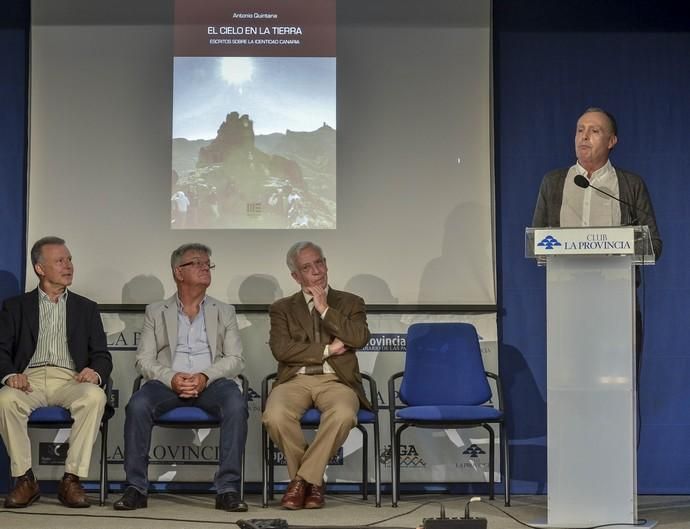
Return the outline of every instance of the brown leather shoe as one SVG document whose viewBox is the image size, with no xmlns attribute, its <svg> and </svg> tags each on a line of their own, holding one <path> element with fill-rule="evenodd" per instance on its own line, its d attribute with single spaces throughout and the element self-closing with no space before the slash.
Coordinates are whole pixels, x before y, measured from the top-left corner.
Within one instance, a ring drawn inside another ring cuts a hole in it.
<svg viewBox="0 0 690 529">
<path fill-rule="evenodd" d="M 58 487 L 58 500 L 64 505 L 71 508 L 86 508 L 91 506 L 86 496 L 86 494 L 80 483 L 78 476 L 69 473 L 65 473 Z"/>
<path fill-rule="evenodd" d="M 323 485 L 318 485 L 308 484 L 306 488 L 304 506 L 305 509 L 315 509 L 322 508 L 325 503 L 325 496 L 324 498 L 325 486 Z"/>
<path fill-rule="evenodd" d="M 16 478 L 15 486 L 4 500 L 4 508 L 23 508 L 30 505 L 40 498 L 40 493 L 38 484 L 30 468 L 25 474 Z"/>
<path fill-rule="evenodd" d="M 295 510 L 302 509 L 304 505 L 307 482 L 302 479 L 293 479 L 289 484 L 286 491 L 281 500 L 281 506 L 286 509 L 291 510 Z"/>
</svg>

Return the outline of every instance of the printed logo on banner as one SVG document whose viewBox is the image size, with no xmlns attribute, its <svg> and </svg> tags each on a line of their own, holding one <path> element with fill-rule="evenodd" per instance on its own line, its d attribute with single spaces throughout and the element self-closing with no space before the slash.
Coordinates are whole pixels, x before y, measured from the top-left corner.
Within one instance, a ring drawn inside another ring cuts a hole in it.
<svg viewBox="0 0 690 529">
<path fill-rule="evenodd" d="M 108 337 L 109 339 L 107 343 L 108 347 L 114 350 L 132 350 L 138 346 L 141 335 L 141 331 L 135 331 L 128 335 L 125 330 Z"/>
<path fill-rule="evenodd" d="M 561 246 L 561 244 L 556 238 L 551 235 L 547 235 L 544 239 L 537 244 L 537 246 L 539 246 L 543 247 L 547 250 L 551 250 L 556 246 Z"/>
<path fill-rule="evenodd" d="M 117 389 L 113 389 L 111 390 L 110 401 L 110 405 L 115 409 L 119 408 L 119 395 L 120 391 Z"/>
<path fill-rule="evenodd" d="M 468 455 L 472 458 L 476 458 L 481 454 L 485 454 L 486 452 L 478 446 L 475 444 L 471 444 L 469 447 L 462 452 L 463 454 Z"/>
<path fill-rule="evenodd" d="M 400 468 L 422 468 L 426 467 L 426 463 L 413 444 L 400 446 Z M 392 454 L 391 445 L 386 445 L 380 455 L 379 460 L 385 467 L 390 468 L 392 464 Z"/>
<path fill-rule="evenodd" d="M 39 445 L 39 465 L 61 465 L 65 463 L 69 446 L 69 443 L 59 443 L 41 442 Z"/>
<path fill-rule="evenodd" d="M 256 392 L 253 388 L 249 387 L 247 394 L 248 404 L 248 408 L 252 411 L 260 411 L 261 407 L 261 399 L 260 394 Z"/>
<path fill-rule="evenodd" d="M 200 446 L 196 445 L 186 445 L 160 444 L 152 447 L 149 454 L 150 464 L 157 465 L 198 465 L 217 464 L 219 456 L 219 447 L 215 445 Z M 124 463 L 124 448 L 118 445 L 112 454 L 108 459 L 110 463 Z"/>
<path fill-rule="evenodd" d="M 469 471 L 475 471 L 488 469 L 489 465 L 488 458 L 479 456 L 486 456 L 486 451 L 477 445 L 475 444 L 470 444 L 462 453 L 465 457 L 461 458 L 460 461 L 456 462 L 455 467 L 461 469 L 465 469 Z"/>
<path fill-rule="evenodd" d="M 406 350 L 407 333 L 374 333 L 371 336 L 367 344 L 359 351 L 370 352 L 405 352 Z"/>
<path fill-rule="evenodd" d="M 407 333 L 373 333 L 364 348 L 360 349 L 360 351 L 369 352 L 406 352 L 407 340 Z M 479 336 L 480 341 L 483 340 L 483 336 Z"/>
<path fill-rule="evenodd" d="M 287 466 L 286 460 L 282 452 L 276 448 L 273 448 L 273 464 L 277 466 Z M 328 465 L 338 465 L 342 466 L 344 462 L 343 448 L 341 447 L 335 455 L 329 460 Z"/>
<path fill-rule="evenodd" d="M 383 394 L 382 395 L 381 391 L 377 391 L 377 398 L 379 406 L 386 406 L 386 405 Z"/>
</svg>

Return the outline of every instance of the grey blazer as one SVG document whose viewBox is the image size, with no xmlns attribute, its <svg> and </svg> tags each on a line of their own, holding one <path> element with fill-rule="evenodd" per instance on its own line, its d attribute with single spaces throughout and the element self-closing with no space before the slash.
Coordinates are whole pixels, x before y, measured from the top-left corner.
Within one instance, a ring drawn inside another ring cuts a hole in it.
<svg viewBox="0 0 690 529">
<path fill-rule="evenodd" d="M 141 338 L 136 357 L 136 369 L 146 380 L 157 380 L 171 387 L 171 381 L 176 372 L 172 369 L 173 355 L 177 342 L 178 320 L 178 309 L 175 295 L 164 301 L 147 305 Z M 234 378 L 243 371 L 245 364 L 235 311 L 233 306 L 207 296 L 203 308 L 208 340 L 211 351 L 213 363 L 203 372 L 208 378 L 208 384 L 219 378 Z"/>
<path fill-rule="evenodd" d="M 621 225 L 647 225 L 649 228 L 656 260 L 660 258 L 663 244 L 658 229 L 652 204 L 646 187 L 641 177 L 635 173 L 615 168 L 619 186 L 619 192 L 621 201 L 633 206 L 633 208 L 621 203 Z M 547 173 L 542 180 L 533 216 L 532 227 L 560 227 L 560 213 L 563 197 L 563 191 L 568 168 L 562 168 Z"/>
</svg>

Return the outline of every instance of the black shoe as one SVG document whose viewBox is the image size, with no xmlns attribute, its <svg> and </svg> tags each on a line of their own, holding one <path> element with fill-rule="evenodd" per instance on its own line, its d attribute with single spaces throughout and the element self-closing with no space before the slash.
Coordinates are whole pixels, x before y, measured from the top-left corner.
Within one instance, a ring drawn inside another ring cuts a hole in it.
<svg viewBox="0 0 690 529">
<path fill-rule="evenodd" d="M 240 497 L 239 493 L 232 491 L 216 495 L 216 500 L 215 509 L 224 510 L 230 512 L 244 512 L 248 511 L 248 506 Z"/>
<path fill-rule="evenodd" d="M 113 508 L 116 510 L 134 510 L 147 507 L 147 496 L 139 492 L 136 488 L 129 486 L 126 489 L 122 497 L 114 503 Z"/>
</svg>

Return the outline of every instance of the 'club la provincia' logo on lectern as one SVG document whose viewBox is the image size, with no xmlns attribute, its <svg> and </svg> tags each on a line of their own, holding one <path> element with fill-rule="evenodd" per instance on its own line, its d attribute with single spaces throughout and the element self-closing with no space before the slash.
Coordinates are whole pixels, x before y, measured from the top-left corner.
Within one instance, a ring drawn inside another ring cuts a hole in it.
<svg viewBox="0 0 690 529">
<path fill-rule="evenodd" d="M 534 229 L 534 255 L 557 255 L 562 254 L 587 255 L 634 255 L 635 239 L 634 228 L 627 227 L 569 228 L 557 230 L 558 239 L 554 236 L 553 229 Z"/>
<path fill-rule="evenodd" d="M 542 247 L 546 250 L 552 250 L 556 246 L 561 246 L 561 244 L 556 238 L 549 234 L 540 241 L 536 246 Z"/>
</svg>

